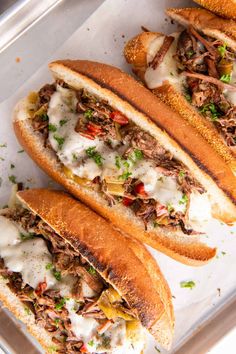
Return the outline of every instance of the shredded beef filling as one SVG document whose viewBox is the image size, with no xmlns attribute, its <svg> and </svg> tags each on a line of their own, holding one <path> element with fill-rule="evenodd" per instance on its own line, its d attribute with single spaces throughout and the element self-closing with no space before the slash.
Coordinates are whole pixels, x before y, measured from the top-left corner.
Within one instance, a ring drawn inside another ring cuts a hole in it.
<svg viewBox="0 0 236 354">
<path fill-rule="evenodd" d="M 104 100 L 99 99 L 82 88 L 75 93 L 78 100 L 76 108 L 76 113 L 78 113 L 78 120 L 75 129 L 79 134 L 91 140 L 98 138 L 103 141 L 109 147 L 113 150 L 112 139 L 118 142 L 118 147 L 128 143 L 128 147 L 121 157 L 125 160 L 138 151 L 139 155 L 138 158 L 144 158 L 154 162 L 158 171 L 166 176 L 171 176 L 177 180 L 179 190 L 186 194 L 186 211 L 188 208 L 189 202 L 188 198 L 193 189 L 201 194 L 205 192 L 204 188 L 192 177 L 188 170 L 182 163 L 178 161 L 153 137 L 148 133 L 142 130 L 122 114 L 118 111 L 114 111 L 108 103 Z M 143 188 L 143 184 L 139 180 L 132 178 L 131 174 L 128 172 L 121 177 L 124 181 L 124 196 L 120 197 L 109 193 L 106 181 L 98 176 L 90 183 L 91 187 L 102 193 L 110 206 L 121 202 L 126 206 L 131 208 L 138 217 L 142 219 L 146 227 L 150 222 L 163 227 L 174 228 L 179 227 L 184 233 L 190 234 L 195 232 L 182 225 L 186 223 L 186 213 L 174 213 L 173 210 L 168 212 L 167 208 L 163 208 L 158 201 L 148 197 Z M 48 126 L 47 111 L 49 102 L 52 95 L 55 91 L 56 84 L 68 88 L 66 84 L 58 80 L 55 84 L 49 85 L 45 85 L 39 92 L 39 102 L 38 109 L 33 118 L 33 125 L 34 129 L 42 133 L 45 139 L 45 146 L 50 146 L 48 135 Z M 95 156 L 95 150 L 91 150 L 91 156 L 97 159 L 96 164 L 102 164 L 102 157 Z"/>
<path fill-rule="evenodd" d="M 186 76 L 186 98 L 208 119 L 213 122 L 228 146 L 233 147 L 236 145 L 236 120 L 235 107 L 227 98 L 224 93 L 224 89 L 234 89 L 227 86 L 230 83 L 233 71 L 233 64 L 235 60 L 235 53 L 222 42 L 198 33 L 192 26 L 181 33 L 178 40 L 176 56 L 180 73 Z"/>
<path fill-rule="evenodd" d="M 103 290 L 107 288 L 107 285 L 95 270 L 90 271 L 91 267 L 73 248 L 58 235 L 44 222 L 37 216 L 25 209 L 21 208 L 15 209 L 6 209 L 4 216 L 17 223 L 33 237 L 42 237 L 47 240 L 48 248 L 53 258 L 53 266 L 61 272 L 61 276 L 70 274 L 77 280 L 72 291 L 72 297 L 80 303 L 77 313 L 85 317 L 92 317 L 101 323 L 101 328 L 107 324 L 107 318 L 98 306 L 97 302 Z M 30 310 L 34 315 L 37 323 L 53 334 L 53 341 L 59 348 L 57 352 L 63 354 L 71 354 L 76 352 L 80 353 L 83 347 L 83 342 L 76 337 L 71 328 L 71 324 L 68 315 L 68 311 L 65 306 L 65 299 L 61 297 L 59 290 L 51 289 L 46 290 L 45 283 L 40 283 L 36 290 L 24 283 L 20 273 L 9 271 L 4 264 L 4 260 L 0 258 L 0 275 L 7 279 L 9 287 L 25 305 L 26 312 Z M 98 294 L 92 298 L 84 296 L 81 287 L 81 278 Z M 118 303 L 125 313 L 131 313 L 130 309 L 123 301 Z"/>
</svg>

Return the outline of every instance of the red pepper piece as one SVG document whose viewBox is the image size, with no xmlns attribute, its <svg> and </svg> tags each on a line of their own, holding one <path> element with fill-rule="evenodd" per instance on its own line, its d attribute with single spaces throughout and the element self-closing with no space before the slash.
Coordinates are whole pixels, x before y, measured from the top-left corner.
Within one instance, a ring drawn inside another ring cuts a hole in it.
<svg viewBox="0 0 236 354">
<path fill-rule="evenodd" d="M 94 133 L 90 132 L 92 131 L 86 130 L 82 132 L 79 132 L 79 134 L 88 139 L 93 140 L 95 139 Z"/>
<path fill-rule="evenodd" d="M 80 346 L 80 349 L 79 349 L 81 353 L 88 353 L 88 350 L 85 344 L 83 344 L 81 348 Z"/>
<path fill-rule="evenodd" d="M 131 205 L 133 202 L 133 200 L 127 197 L 123 197 L 122 204 L 123 202 L 123 205 L 127 206 L 127 207 Z"/>
<path fill-rule="evenodd" d="M 144 185 L 142 182 L 138 184 L 135 186 L 135 192 L 140 195 L 143 196 L 147 196 L 147 192 L 145 190 Z"/>
<path fill-rule="evenodd" d="M 118 111 L 114 111 L 110 113 L 110 118 L 114 121 L 121 125 L 125 125 L 129 123 L 129 121 L 127 117 Z"/>
<path fill-rule="evenodd" d="M 47 282 L 45 280 L 44 282 L 40 282 L 37 287 L 35 291 L 35 293 L 39 296 L 46 290 L 47 286 Z"/>
<path fill-rule="evenodd" d="M 102 132 L 102 128 L 99 126 L 93 123 L 89 122 L 87 125 L 87 129 L 93 133 L 95 134 L 95 133 L 97 134 Z"/>
</svg>

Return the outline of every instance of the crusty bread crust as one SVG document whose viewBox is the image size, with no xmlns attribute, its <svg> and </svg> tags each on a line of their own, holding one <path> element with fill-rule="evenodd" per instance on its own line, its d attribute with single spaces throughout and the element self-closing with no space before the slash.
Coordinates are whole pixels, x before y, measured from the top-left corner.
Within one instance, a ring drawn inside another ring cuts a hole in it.
<svg viewBox="0 0 236 354">
<path fill-rule="evenodd" d="M 129 209 L 119 205 L 109 207 L 104 201 L 103 197 L 99 194 L 85 188 L 72 180 L 68 179 L 61 169 L 60 165 L 57 161 L 55 154 L 50 150 L 44 148 L 41 136 L 33 131 L 29 119 L 14 120 L 14 128 L 19 141 L 26 151 L 37 163 L 42 169 L 56 181 L 61 184 L 73 195 L 81 200 L 126 233 L 151 246 L 157 249 L 180 262 L 194 266 L 199 266 L 205 264 L 214 257 L 216 253 L 216 249 L 210 248 L 203 244 L 198 242 L 195 237 L 188 236 L 184 237 L 170 233 L 165 233 L 160 227 L 147 232 L 142 221 L 131 215 L 124 212 Z M 17 111 L 17 118 L 22 118 L 27 117 L 27 112 L 25 109 L 22 111 Z M 17 105 L 26 108 L 25 99 Z"/>
<path fill-rule="evenodd" d="M 209 122 L 207 119 L 197 112 L 197 110 L 189 103 L 187 101 L 180 92 L 176 90 L 174 86 L 166 82 L 161 86 L 152 90 L 153 93 L 177 112 L 197 130 L 202 136 L 225 161 L 233 171 L 234 175 L 236 175 L 236 158 L 225 144 L 219 133 L 215 127 L 213 123 Z"/>
<path fill-rule="evenodd" d="M 175 113 L 167 106 L 141 85 L 128 75 L 115 67 L 108 65 L 84 60 L 62 60 L 50 64 L 50 68 L 55 76 L 59 76 L 73 86 L 81 87 L 82 82 L 87 84 L 87 87 L 93 88 L 104 97 L 107 97 L 111 102 L 116 107 L 132 118 L 135 123 L 155 137 L 180 160 L 188 166 L 191 172 L 206 188 L 210 193 L 219 211 L 219 217 L 222 217 L 227 222 L 232 222 L 236 220 L 236 180 L 231 170 L 202 137 L 196 133 L 196 130 L 186 123 L 179 114 Z"/>
<path fill-rule="evenodd" d="M 216 14 L 226 18 L 232 19 L 236 20 L 236 4 L 235 0 L 193 0 L 200 5 Z"/>
<path fill-rule="evenodd" d="M 34 337 L 35 337 L 45 351 L 46 354 L 51 354 L 56 353 L 56 349 L 57 347 L 53 341 L 52 342 L 52 337 L 49 332 L 47 332 L 44 328 L 39 325 L 35 323 L 35 316 L 30 310 L 26 312 L 26 307 L 13 292 L 9 289 L 7 285 L 7 280 L 0 276 L 0 301 L 2 302 L 4 307 L 5 307 L 13 313 L 17 319 L 21 320 L 27 327 L 28 332 Z"/>
<path fill-rule="evenodd" d="M 141 322 L 154 336 L 164 347 L 169 347 L 173 336 L 174 318 L 173 309 L 170 290 L 157 264 L 151 255 L 142 244 L 123 235 L 112 227 L 107 221 L 68 195 L 62 192 L 43 189 L 19 191 L 17 195 L 24 204 L 39 216 L 78 251 L 99 273 L 109 283 L 118 291 L 136 313 L 137 317 Z"/>
<path fill-rule="evenodd" d="M 235 175 L 236 173 L 236 159 L 234 151 L 227 147 L 223 139 L 215 128 L 214 124 L 205 119 L 202 115 L 200 115 L 172 85 L 167 82 L 160 86 L 152 90 L 153 93 L 177 112 L 195 128 L 202 136 L 224 160 L 232 170 Z M 145 83 L 145 73 L 148 65 L 147 60 L 147 54 L 152 41 L 158 37 L 161 33 L 151 32 L 142 32 L 127 42 L 124 49 L 124 55 L 128 63 L 132 65 L 134 73 Z"/>
<path fill-rule="evenodd" d="M 192 25 L 198 30 L 205 34 L 217 39 L 221 40 L 233 49 L 236 50 L 236 22 L 232 20 L 221 18 L 212 13 L 211 12 L 201 8 L 171 8 L 166 10 L 166 13 L 173 19 L 177 21 L 184 26 L 188 25 Z"/>
</svg>

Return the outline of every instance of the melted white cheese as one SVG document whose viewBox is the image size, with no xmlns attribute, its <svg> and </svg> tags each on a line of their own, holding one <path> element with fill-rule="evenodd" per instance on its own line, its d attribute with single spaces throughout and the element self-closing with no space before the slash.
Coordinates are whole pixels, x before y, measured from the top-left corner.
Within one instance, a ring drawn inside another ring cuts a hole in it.
<svg viewBox="0 0 236 354">
<path fill-rule="evenodd" d="M 58 86 L 56 91 L 52 96 L 49 106 L 48 114 L 49 118 L 49 123 L 57 127 L 57 132 L 49 132 L 49 139 L 52 146 L 62 163 L 71 170 L 77 176 L 91 180 L 98 176 L 104 179 L 110 178 L 116 180 L 126 171 L 126 168 L 121 162 L 119 170 L 116 165 L 116 155 L 122 156 L 123 152 L 128 146 L 118 147 L 114 150 L 110 148 L 102 141 L 98 139 L 92 140 L 86 138 L 82 136 L 74 130 L 78 119 L 78 115 L 75 111 L 76 103 L 76 98 L 74 92 L 69 89 L 65 89 Z M 177 212 L 185 212 L 186 208 L 186 204 L 181 202 L 183 194 L 178 188 L 178 184 L 175 177 L 165 176 L 158 171 L 153 161 L 143 159 L 133 164 L 129 161 L 130 166 L 128 171 L 132 172 L 131 177 L 139 179 L 144 184 L 144 188 L 149 197 L 153 198 L 158 201 L 163 205 L 172 207 Z M 172 44 L 166 56 L 164 61 L 152 75 L 160 80 L 159 84 L 166 79 L 180 81 L 177 77 L 170 75 L 170 72 L 177 73 L 175 65 L 175 61 L 172 57 L 176 49 L 176 44 L 179 34 L 175 32 L 175 40 Z M 91 147 L 95 147 L 97 152 L 103 157 L 102 166 L 98 166 L 95 161 L 87 156 L 86 150 Z M 196 211 L 202 207 L 191 198 L 190 201 L 190 215 L 195 215 L 193 218 L 202 220 L 201 211 Z M 160 47 L 163 41 L 163 37 L 160 37 L 151 44 L 148 60 L 151 61 L 157 51 Z M 59 147 L 55 139 L 55 134 L 64 139 L 63 145 Z M 59 120 L 67 120 L 67 124 L 60 125 Z M 171 61 L 172 68 L 169 67 Z M 73 158 L 77 156 L 77 161 Z M 159 71 L 161 67 L 161 76 Z"/>
<path fill-rule="evenodd" d="M 201 194 L 194 192 L 193 192 L 190 197 L 190 203 L 188 213 L 188 218 L 189 216 L 188 222 L 190 226 L 199 230 L 204 229 L 205 225 L 204 224 L 208 222 L 211 218 L 211 207 L 209 199 L 206 193 Z"/>
<path fill-rule="evenodd" d="M 227 99 L 234 105 L 236 105 L 236 91 L 231 91 L 226 89 L 225 91 L 224 89 L 224 93 Z M 234 85 L 235 87 L 236 81 L 236 64 L 234 61 L 233 68 L 232 76 L 230 84 Z"/>
<path fill-rule="evenodd" d="M 164 81 L 168 81 L 173 85 L 179 90 L 181 91 L 182 81 L 178 73 L 176 60 L 173 57 L 176 53 L 177 44 L 180 33 L 174 33 L 170 35 L 175 38 L 168 50 L 163 60 L 157 68 L 153 69 L 152 67 L 148 66 L 145 74 L 145 81 L 150 90 L 162 85 Z M 151 42 L 150 46 L 147 53 L 147 63 L 149 64 L 153 59 L 161 47 L 163 43 L 165 36 L 160 36 Z"/>
<path fill-rule="evenodd" d="M 34 238 L 22 242 L 20 238 L 20 233 L 17 227 L 11 221 L 0 215 L 0 234 L 5 236 L 0 238 L 0 255 L 4 260 L 6 267 L 10 270 L 16 272 L 21 272 L 23 281 L 36 289 L 40 282 L 47 281 L 47 288 L 53 287 L 57 282 L 51 271 L 46 269 L 46 265 L 52 262 L 52 257 L 47 248 L 46 242 L 40 238 Z"/>
<path fill-rule="evenodd" d="M 173 207 L 176 211 L 180 211 L 184 212 L 186 208 L 185 204 L 181 204 L 180 201 L 183 196 L 182 192 L 178 190 L 177 180 L 173 177 L 165 176 L 159 172 L 155 169 L 155 165 L 150 161 L 142 160 L 138 165 L 134 167 L 132 177 L 140 179 L 144 183 L 145 189 L 149 196 L 159 201 L 163 205 L 167 206 L 169 205 Z"/>
<path fill-rule="evenodd" d="M 104 332 L 102 336 L 98 334 L 97 330 L 100 325 L 95 319 L 91 318 L 87 318 L 77 314 L 76 312 L 77 308 L 77 304 L 75 300 L 71 299 L 66 302 L 66 307 L 69 313 L 69 317 L 71 322 L 71 327 L 77 338 L 82 340 L 86 346 L 89 353 L 93 353 L 94 352 L 98 353 L 111 352 L 117 354 L 121 354 L 125 353 L 130 354 L 139 354 L 144 347 L 144 336 L 142 327 L 140 326 L 138 334 L 135 339 L 132 340 L 127 337 L 126 326 L 126 322 L 122 319 L 116 319 L 114 323 Z M 108 338 L 109 347 L 107 348 L 103 346 L 104 338 Z"/>
</svg>

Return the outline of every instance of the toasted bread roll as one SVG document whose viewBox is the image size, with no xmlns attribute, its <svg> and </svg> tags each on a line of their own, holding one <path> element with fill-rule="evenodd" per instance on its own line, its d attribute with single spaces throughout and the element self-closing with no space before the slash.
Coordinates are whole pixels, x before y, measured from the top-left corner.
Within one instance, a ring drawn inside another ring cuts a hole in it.
<svg viewBox="0 0 236 354">
<path fill-rule="evenodd" d="M 178 73 L 176 69 L 176 52 L 177 38 L 169 50 L 169 54 L 164 59 L 160 66 L 156 68 L 156 76 L 150 67 L 151 61 L 155 56 L 159 47 L 158 41 L 164 39 L 165 35 L 153 32 L 140 33 L 140 34 L 128 41 L 124 49 L 125 60 L 133 66 L 134 73 L 162 100 L 169 105 L 191 124 L 215 150 L 231 168 L 234 174 L 236 173 L 236 157 L 235 147 L 227 146 L 225 139 L 219 132 L 214 124 L 208 120 L 191 104 L 186 99 L 185 87 L 181 83 L 183 79 Z M 174 19 L 187 26 L 190 25 L 207 35 L 225 42 L 235 50 L 235 37 L 236 29 L 234 21 L 231 23 L 227 20 L 218 17 L 203 9 L 190 8 L 192 9 L 168 9 L 167 14 Z M 159 79 L 155 78 L 159 73 Z M 178 37 L 178 33 L 173 35 Z"/>
<path fill-rule="evenodd" d="M 205 141 L 197 134 L 193 128 L 178 115 L 174 113 L 151 93 L 130 77 L 119 70 L 107 65 L 83 61 L 62 61 L 51 64 L 51 68 L 56 78 L 61 80 L 74 89 L 84 87 L 95 95 L 100 97 L 124 114 L 142 129 L 147 131 L 172 152 L 172 154 L 186 165 L 194 176 L 206 189 L 211 199 L 213 211 L 219 218 L 232 223 L 235 219 L 235 195 L 236 189 L 231 187 L 235 184 L 235 179 L 231 171 Z M 125 206 L 119 203 L 110 207 L 104 200 L 103 194 L 83 185 L 81 180 L 69 178 L 52 149 L 43 147 L 43 138 L 40 134 L 35 132 L 32 126 L 32 120 L 28 115 L 29 99 L 25 99 L 17 105 L 14 117 L 14 126 L 17 137 L 31 157 L 51 176 L 58 182 L 65 186 L 72 194 L 81 199 L 115 225 L 132 236 L 158 249 L 172 257 L 185 263 L 199 265 L 209 261 L 215 254 L 216 250 L 198 243 L 198 236 L 188 236 L 178 231 L 173 231 L 149 224 L 147 230 L 142 221 Z M 130 96 L 131 92 L 136 93 Z"/>
<path fill-rule="evenodd" d="M 226 18 L 233 19 L 235 20 L 236 18 L 236 5 L 235 0 L 193 0 L 200 5 L 216 14 Z"/>
<path fill-rule="evenodd" d="M 32 261 L 25 251 L 25 257 L 29 257 L 28 266 L 31 267 L 30 275 L 24 270 L 24 263 L 21 264 L 20 253 L 25 244 L 37 242 L 38 248 L 42 247 L 42 236 L 48 240 L 50 254 L 47 256 L 48 250 L 39 257 L 38 262 L 45 262 L 44 257 L 49 257 L 52 253 L 52 263 L 48 263 L 41 271 L 46 271 L 44 279 L 45 287 L 50 284 L 48 289 L 41 290 L 40 282 L 35 291 L 31 289 L 30 298 L 33 304 L 37 300 L 39 305 L 48 304 L 49 319 L 45 314 L 42 324 L 36 323 L 34 314 L 19 300 L 22 295 L 17 289 L 13 295 L 14 281 L 10 278 L 11 288 L 6 285 L 6 280 L 0 281 L 0 297 L 7 308 L 26 324 L 32 335 L 36 337 L 45 349 L 47 353 L 57 351 L 59 342 L 55 342 L 55 334 L 51 322 L 47 323 L 52 318 L 60 317 L 60 312 L 53 313 L 53 308 L 60 311 L 67 301 L 71 301 L 69 295 L 65 295 L 74 273 L 70 271 L 68 279 L 67 255 L 78 257 L 75 259 L 71 257 L 71 267 L 75 265 L 79 269 L 84 266 L 93 275 L 97 272 L 105 284 L 104 290 L 98 290 L 101 294 L 86 289 L 85 300 L 89 298 L 90 303 L 99 301 L 98 294 L 102 300 L 105 294 L 109 294 L 107 288 L 114 289 L 109 292 L 117 301 L 125 301 L 129 309 L 129 315 L 120 312 L 120 317 L 130 321 L 138 321 L 151 332 L 163 347 L 169 348 L 172 340 L 174 325 L 174 316 L 170 290 L 155 260 L 142 244 L 123 235 L 116 230 L 101 217 L 63 192 L 43 189 L 37 189 L 18 192 L 17 196 L 26 210 L 19 206 L 12 210 L 3 210 L 0 222 L 1 229 L 6 222 L 6 237 L 13 238 L 12 232 L 16 231 L 9 226 L 9 220 L 23 232 L 25 238 L 18 245 L 15 261 L 22 277 L 28 279 L 31 287 L 35 277 L 41 276 L 38 271 L 40 264 L 36 266 L 37 255 Z M 8 259 L 14 251 L 14 246 L 7 251 L 8 258 L 5 258 L 5 243 L 0 242 L 0 254 L 8 266 L 7 270 L 1 265 L 8 281 L 8 271 L 14 268 L 14 262 L 8 263 Z M 57 282 L 51 278 L 51 270 L 54 266 L 58 266 L 59 247 L 65 247 L 64 260 L 61 264 L 61 272 L 57 272 Z M 62 289 L 61 296 L 69 296 L 65 302 L 58 301 L 58 293 L 57 289 Z M 73 315 L 70 319 L 71 325 L 70 330 L 74 331 L 74 336 L 77 332 Z M 47 297 L 47 291 L 55 291 L 55 300 Z M 66 305 L 67 311 L 62 318 L 72 314 L 70 308 Z M 31 231 L 31 238 L 27 238 L 27 226 Z M 82 273 L 82 281 L 86 281 L 86 274 Z M 109 314 L 114 316 L 115 310 L 111 308 Z M 78 258 L 82 256 L 82 262 L 79 267 Z M 23 299 L 27 304 L 27 290 Z M 79 294 L 74 297 L 84 301 Z M 67 287 L 60 287 L 61 280 Z M 65 284 L 64 276 L 69 280 Z M 97 274 L 96 279 L 102 284 Z M 35 301 L 34 291 L 38 296 Z M 88 323 L 87 332 L 91 330 Z M 105 303 L 104 313 L 107 315 Z M 7 246 L 11 247 L 11 240 Z M 114 351 L 108 348 L 109 353 Z M 82 322 L 80 326 L 86 326 Z"/>
</svg>

